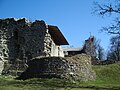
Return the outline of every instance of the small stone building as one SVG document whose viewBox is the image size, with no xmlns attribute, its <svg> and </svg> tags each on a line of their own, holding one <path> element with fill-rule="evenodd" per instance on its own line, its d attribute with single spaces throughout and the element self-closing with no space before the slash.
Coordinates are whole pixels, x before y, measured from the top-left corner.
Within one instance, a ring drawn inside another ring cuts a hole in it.
<svg viewBox="0 0 120 90">
<path fill-rule="evenodd" d="M 22 19 L 7 18 L 5 19 L 0 19 L 0 61 L 14 63 L 15 60 L 20 60 L 26 63 L 31 59 L 37 57 L 47 57 L 51 56 L 64 57 L 64 54 L 62 48 L 59 46 L 62 45 L 68 45 L 68 43 L 67 41 L 57 26 L 49 25 L 48 25 L 43 21 L 36 20 L 35 22 L 31 22 L 24 18 Z"/>
<path fill-rule="evenodd" d="M 84 53 L 91 56 L 92 57 L 96 57 L 96 53 L 95 40 L 94 36 L 90 36 L 86 41 L 85 39 L 85 42 L 82 48 L 65 48 L 63 49 L 65 56 L 71 56 Z"/>
</svg>

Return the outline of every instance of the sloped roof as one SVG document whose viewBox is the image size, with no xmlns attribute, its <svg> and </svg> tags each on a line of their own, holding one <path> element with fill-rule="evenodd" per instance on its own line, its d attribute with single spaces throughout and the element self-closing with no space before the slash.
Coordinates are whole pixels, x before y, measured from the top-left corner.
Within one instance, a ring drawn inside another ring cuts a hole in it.
<svg viewBox="0 0 120 90">
<path fill-rule="evenodd" d="M 57 26 L 48 25 L 49 32 L 52 38 L 56 45 L 69 45 L 69 44 L 61 32 Z"/>
</svg>

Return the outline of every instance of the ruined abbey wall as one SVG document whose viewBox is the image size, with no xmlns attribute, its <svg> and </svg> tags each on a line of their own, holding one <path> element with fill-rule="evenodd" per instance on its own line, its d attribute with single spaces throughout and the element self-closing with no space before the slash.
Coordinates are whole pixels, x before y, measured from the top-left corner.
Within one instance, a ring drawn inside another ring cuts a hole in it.
<svg viewBox="0 0 120 90">
<path fill-rule="evenodd" d="M 61 58 L 64 56 L 62 48 L 59 46 L 62 45 L 66 45 L 67 43 L 68 42 L 63 40 L 63 41 L 61 45 L 60 39 L 62 37 L 59 30 L 55 33 L 53 30 L 56 30 L 56 28 L 49 28 L 49 25 L 46 25 L 44 21 L 40 21 L 36 20 L 35 22 L 27 22 L 25 18 L 16 20 L 17 19 L 12 18 L 8 18 L 6 19 L 0 19 L 0 74 L 17 75 L 21 76 L 19 78 L 19 79 L 36 78 L 36 77 L 39 78 L 60 78 L 78 80 L 85 81 L 90 80 L 94 80 L 96 76 L 95 75 L 94 71 L 92 70 L 91 63 L 91 57 L 85 54 L 82 54 L 71 57 Z M 50 30 L 52 30 L 53 31 L 51 35 L 49 31 Z M 59 36 L 54 36 L 57 34 Z M 52 57 L 55 56 L 57 57 Z M 60 37 L 59 35 L 60 33 Z"/>
<path fill-rule="evenodd" d="M 8 70 L 12 65 L 12 68 L 14 63 L 16 66 L 16 61 L 18 61 L 17 63 L 21 63 L 21 62 L 25 64 L 31 59 L 37 57 L 41 57 L 58 56 L 60 55 L 65 56 L 61 54 L 60 46 L 56 46 L 50 35 L 48 27 L 45 23 L 44 21 L 40 21 L 36 20 L 35 22 L 28 22 L 25 18 L 16 20 L 17 19 L 11 18 L 9 18 L 5 19 L 0 19 L 0 62 L 1 60 L 0 65 L 1 63 L 3 67 L 5 63 L 9 64 L 7 68 Z M 1 72 L 3 68 L 2 66 L 0 70 Z"/>
<path fill-rule="evenodd" d="M 36 58 L 34 59 L 29 62 L 28 67 L 18 78 L 19 79 L 23 79 L 23 80 L 31 78 L 60 78 L 74 80 L 86 81 L 91 80 L 95 80 L 96 76 L 94 71 L 92 70 L 91 63 L 91 57 L 85 54 L 78 54 L 80 55 L 76 55 L 71 57 L 64 58 L 60 57 L 50 57 L 40 58 Z"/>
<path fill-rule="evenodd" d="M 10 19 L 0 20 L 0 52 L 1 50 L 0 55 L 0 59 L 3 60 L 10 60 L 10 61 L 18 59 L 23 60 L 28 60 L 41 54 L 43 55 L 44 47 L 44 42 L 46 26 L 44 22 L 45 21 L 37 21 L 33 23 L 27 23 L 25 19 L 21 19 L 16 21 L 16 20 L 12 18 Z"/>
</svg>

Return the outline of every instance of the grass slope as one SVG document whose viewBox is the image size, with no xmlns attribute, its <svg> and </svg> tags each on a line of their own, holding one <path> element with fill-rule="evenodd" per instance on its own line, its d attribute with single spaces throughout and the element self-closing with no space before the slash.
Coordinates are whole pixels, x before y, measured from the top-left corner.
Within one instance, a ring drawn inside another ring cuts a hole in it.
<svg viewBox="0 0 120 90">
<path fill-rule="evenodd" d="M 95 87 L 108 89 L 109 90 L 109 89 L 112 90 L 120 90 L 120 62 L 118 62 L 114 64 L 104 65 L 99 65 L 93 66 L 94 71 L 95 69 L 96 75 L 96 80 L 95 81 L 83 82 L 82 84 Z"/>
<path fill-rule="evenodd" d="M 97 76 L 97 80 L 98 79 L 107 84 L 119 84 L 120 86 L 120 62 L 117 63 L 109 65 L 99 66 L 95 66 L 94 68 L 96 72 Z"/>
<path fill-rule="evenodd" d="M 56 78 L 50 79 L 40 79 L 40 78 L 38 79 L 36 78 L 23 81 L 24 80 L 16 80 L 12 78 L 14 77 L 8 76 L 0 76 L 0 90 L 120 90 L 120 62 L 117 62 L 117 63 L 109 65 L 101 65 L 93 66 L 93 68 L 96 72 L 97 76 L 97 79 L 94 81 L 82 82 L 78 81 L 74 82 L 75 81 L 69 81 L 61 79 L 54 79 Z"/>
</svg>

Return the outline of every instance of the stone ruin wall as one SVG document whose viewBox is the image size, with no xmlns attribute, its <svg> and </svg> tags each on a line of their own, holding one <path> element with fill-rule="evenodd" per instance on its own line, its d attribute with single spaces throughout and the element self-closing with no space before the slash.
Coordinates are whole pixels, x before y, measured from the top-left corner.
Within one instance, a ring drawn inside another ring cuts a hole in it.
<svg viewBox="0 0 120 90">
<path fill-rule="evenodd" d="M 5 19 L 0 19 L 0 62 L 1 66 L 6 66 L 4 67 L 6 68 L 1 67 L 0 70 L 1 72 L 3 68 L 5 73 L 7 70 L 7 72 L 11 70 L 15 70 L 15 68 L 21 67 L 20 70 L 23 71 L 27 65 L 26 64 L 30 59 L 41 56 L 41 57 L 58 56 L 64 56 L 63 53 L 62 48 L 61 50 L 60 46 L 56 46 L 53 40 L 52 39 L 50 33 L 49 35 L 48 25 L 46 25 L 44 21 L 40 21 L 36 20 L 35 22 L 27 22 L 25 18 L 16 20 L 17 19 L 12 18 L 9 18 Z M 20 64 L 23 66 L 18 66 L 18 64 Z M 5 65 L 4 64 L 5 62 Z"/>
<path fill-rule="evenodd" d="M 41 77 L 46 75 L 46 76 L 63 78 L 67 78 L 81 80 L 93 80 L 95 79 L 95 75 L 91 68 L 91 65 L 90 58 L 86 56 L 85 57 L 86 59 L 82 58 L 84 57 L 84 55 L 81 55 L 81 58 L 79 58 L 80 56 L 75 56 L 78 60 L 79 61 L 84 61 L 82 62 L 78 62 L 70 61 L 73 59 L 68 60 L 58 57 L 48 57 L 51 56 L 62 56 L 63 53 L 61 48 L 60 47 L 60 46 L 55 45 L 54 41 L 52 39 L 51 35 L 50 35 L 47 27 L 44 21 L 26 22 L 26 19 L 22 19 L 16 20 L 13 18 L 7 19 L 0 19 L 0 75 L 2 71 L 3 74 L 17 75 L 20 74 L 24 76 L 24 74 L 29 77 L 29 75 L 31 75 L 30 77 Z M 33 61 L 30 61 L 28 65 L 26 65 L 30 59 L 37 57 L 39 56 L 43 56 L 47 57 L 42 59 L 38 59 L 41 58 L 41 57 L 33 59 Z M 25 69 L 27 71 L 23 72 Z M 22 72 L 24 73 L 22 74 L 21 74 Z"/>
<path fill-rule="evenodd" d="M 1 50 L 0 54 L 0 58 L 3 60 L 9 60 L 7 59 L 11 60 L 18 59 L 16 58 L 23 60 L 23 58 L 30 58 L 35 57 L 41 54 L 43 54 L 44 48 L 44 42 L 46 26 L 44 22 L 45 21 L 38 21 L 31 23 L 27 23 L 25 19 L 21 19 L 16 21 L 16 20 L 12 18 L 10 19 L 0 20 L 0 48 Z"/>
<path fill-rule="evenodd" d="M 86 41 L 85 39 L 85 45 L 84 43 L 83 49 L 86 54 L 91 56 L 92 57 L 96 57 L 97 53 L 96 55 L 96 51 L 95 40 L 94 36 L 89 37 Z"/>
<path fill-rule="evenodd" d="M 79 54 L 81 55 L 77 55 L 72 57 L 67 58 L 57 57 L 52 57 L 36 58 L 34 59 L 29 62 L 28 67 L 25 72 L 22 73 L 18 79 L 22 79 L 25 80 L 23 79 L 36 78 L 60 78 L 74 80 L 86 81 L 91 80 L 95 80 L 96 76 L 95 77 L 95 73 L 92 69 L 91 64 L 91 57 L 87 55 L 83 54 Z"/>
<path fill-rule="evenodd" d="M 15 20 L 14 18 L 2 19 L 0 21 L 0 59 L 2 66 L 5 63 L 9 63 L 9 65 L 6 65 L 11 67 L 16 61 L 17 59 L 20 63 L 21 62 L 27 63 L 31 58 L 36 57 L 42 55 L 40 56 L 44 56 L 48 53 L 45 53 L 45 50 L 44 43 L 46 43 L 45 39 L 44 41 L 46 30 L 46 25 L 44 21 L 36 21 L 32 23 L 30 22 L 26 22 L 26 19 L 22 18 L 24 19 Z M 4 67 L 1 67 L 1 71 L 2 69 Z M 9 69 L 9 67 L 6 68 Z"/>
<path fill-rule="evenodd" d="M 62 49 L 60 45 L 56 45 L 52 39 L 52 37 L 49 32 L 48 25 L 46 25 L 46 29 L 47 27 L 44 41 L 44 52 L 46 53 L 46 57 L 53 56 L 60 57 L 64 57 L 63 49 Z"/>
</svg>

